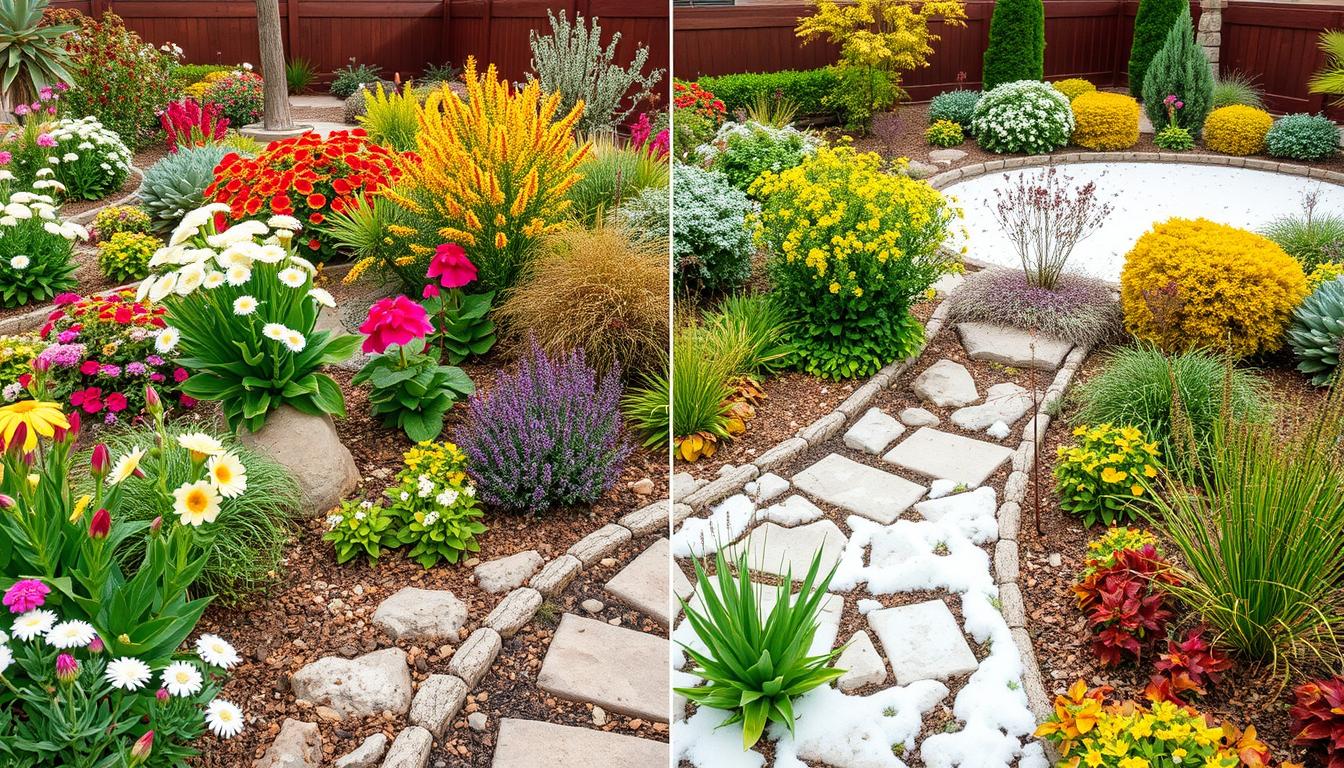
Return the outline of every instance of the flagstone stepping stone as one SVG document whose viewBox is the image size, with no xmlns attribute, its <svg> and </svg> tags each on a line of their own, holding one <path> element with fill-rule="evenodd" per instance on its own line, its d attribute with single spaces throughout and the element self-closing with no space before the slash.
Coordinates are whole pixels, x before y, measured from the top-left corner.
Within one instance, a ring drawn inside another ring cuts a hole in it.
<svg viewBox="0 0 1344 768">
<path fill-rule="evenodd" d="M 979 399 L 979 394 L 972 376 L 964 366 L 951 360 L 943 359 L 936 362 L 918 376 L 912 383 L 912 390 L 922 399 L 944 408 L 970 405 Z"/>
<path fill-rule="evenodd" d="M 605 590 L 632 607 L 646 614 L 664 626 L 669 626 L 671 619 L 671 600 L 668 581 L 668 564 L 670 560 L 670 547 L 667 538 L 660 538 L 606 583 Z M 689 597 L 693 590 L 690 582 L 679 568 L 672 568 L 672 588 L 678 597 Z"/>
<path fill-rule="evenodd" d="M 322 738 L 317 724 L 286 718 L 283 722 L 276 738 L 260 759 L 252 761 L 253 768 L 316 768 L 322 763 Z"/>
<path fill-rule="evenodd" d="M 861 450 L 872 455 L 879 454 L 905 431 L 906 426 L 877 407 L 872 407 L 844 434 L 843 441 L 846 446 L 855 450 Z"/>
<path fill-rule="evenodd" d="M 924 427 L 904 440 L 883 456 L 883 460 L 907 470 L 931 477 L 950 480 L 973 488 L 979 486 L 1012 456 L 1012 448 Z"/>
<path fill-rule="evenodd" d="M 888 675 L 884 661 L 878 653 L 867 631 L 860 630 L 853 635 L 836 662 L 834 667 L 846 670 L 845 674 L 837 680 L 837 686 L 841 691 L 850 692 L 868 685 L 884 683 Z"/>
<path fill-rule="evenodd" d="M 667 766 L 670 760 L 669 744 L 630 736 L 586 728 L 560 725 L 530 720 L 506 718 L 501 721 L 491 768 L 536 768 L 543 755 L 546 768 L 643 768 L 647 766 Z"/>
<path fill-rule="evenodd" d="M 1003 422 L 1010 426 L 1031 410 L 1035 403 L 1031 393 L 1016 383 L 1006 382 L 990 386 L 982 404 L 965 407 L 954 412 L 950 418 L 952 423 L 966 431 L 979 431 L 989 428 L 997 422 Z"/>
<path fill-rule="evenodd" d="M 895 475 L 836 454 L 830 454 L 793 477 L 794 487 L 821 500 L 880 523 L 889 524 L 926 492 L 924 487 Z"/>
<path fill-rule="evenodd" d="M 337 759 L 333 764 L 333 768 L 378 768 L 388 745 L 388 737 L 379 731 L 369 736 L 353 751 Z"/>
<path fill-rule="evenodd" d="M 957 149 L 945 148 L 933 150 L 929 152 L 929 157 L 932 162 L 942 165 L 947 165 L 967 157 L 967 152 Z"/>
<path fill-rule="evenodd" d="M 759 504 L 764 504 L 776 498 L 788 490 L 790 486 L 790 481 L 771 472 L 767 472 L 755 480 L 746 484 L 743 489 Z"/>
<path fill-rule="evenodd" d="M 535 550 L 528 550 L 506 557 L 487 561 L 477 566 L 474 571 L 477 583 L 485 592 L 496 593 L 506 592 L 523 584 L 543 566 L 544 558 Z"/>
<path fill-rule="evenodd" d="M 847 543 L 847 538 L 835 523 L 827 518 L 803 526 L 787 528 L 769 522 L 754 528 L 746 539 L 728 548 L 725 554 L 729 560 L 735 562 L 741 555 L 744 546 L 748 554 L 748 567 L 754 571 L 782 576 L 791 572 L 794 579 L 801 580 L 806 574 L 817 550 L 822 551 L 820 572 L 827 573 L 838 561 Z"/>
<path fill-rule="evenodd" d="M 936 425 L 940 422 L 940 418 L 924 408 L 914 407 L 903 409 L 899 414 L 899 418 L 905 425 L 913 427 L 930 426 Z"/>
<path fill-rule="evenodd" d="M 291 686 L 296 698 L 329 707 L 341 717 L 367 717 L 388 711 L 401 716 L 409 710 L 412 700 L 412 687 L 406 652 L 399 648 L 388 648 L 351 659 L 327 657 L 302 667 L 291 679 Z"/>
<path fill-rule="evenodd" d="M 769 521 L 785 527 L 792 527 L 808 523 L 821 518 L 825 513 L 808 499 L 795 493 L 782 501 L 769 507 L 757 515 L 758 519 L 763 522 Z"/>
<path fill-rule="evenodd" d="M 965 282 L 965 278 L 962 274 L 950 273 L 942 276 L 937 280 L 931 286 L 938 295 L 942 296 L 946 296 L 957 290 Z"/>
<path fill-rule="evenodd" d="M 372 616 L 372 623 L 381 629 L 393 640 L 416 642 L 449 639 L 457 640 L 461 628 L 466 624 L 468 606 L 448 591 L 423 589 L 412 587 L 404 587 L 381 603 Z"/>
<path fill-rule="evenodd" d="M 997 363 L 1020 368 L 1034 367 L 1040 370 L 1057 370 L 1073 345 L 1069 342 L 1050 336 L 1034 335 L 1018 328 L 981 323 L 959 323 L 957 327 L 963 346 L 972 360 Z"/>
<path fill-rule="evenodd" d="M 546 653 L 538 679 L 538 687 L 568 701 L 597 704 L 607 711 L 657 722 L 667 722 L 667 704 L 669 697 L 668 641 L 664 638 L 570 614 L 565 614 Z"/>
<path fill-rule="evenodd" d="M 976 671 L 978 663 L 948 606 L 942 600 L 932 600 L 914 604 L 872 611 L 866 617 L 878 636 L 899 685 L 903 686 L 921 680 L 935 679 L 942 681 Z"/>
</svg>

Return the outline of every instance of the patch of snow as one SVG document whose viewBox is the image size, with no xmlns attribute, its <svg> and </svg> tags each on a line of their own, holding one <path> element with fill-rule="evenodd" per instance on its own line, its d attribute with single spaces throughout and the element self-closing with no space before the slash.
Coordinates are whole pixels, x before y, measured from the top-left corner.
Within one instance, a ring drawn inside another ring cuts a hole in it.
<svg viewBox="0 0 1344 768">
<path fill-rule="evenodd" d="M 863 598 L 856 601 L 856 608 L 861 615 L 866 615 L 871 611 L 880 609 L 884 606 L 881 602 L 870 598 Z"/>
<path fill-rule="evenodd" d="M 776 724 L 770 725 L 769 736 L 777 741 L 775 749 L 775 768 L 806 768 L 804 760 L 844 768 L 906 768 L 906 764 L 893 753 L 893 745 L 902 744 L 906 755 L 914 750 L 924 715 L 948 695 L 948 687 L 937 681 L 920 681 L 904 687 L 893 687 L 865 696 L 849 696 L 829 686 L 817 688 L 794 701 L 796 736 L 790 736 L 786 727 Z"/>
<path fill-rule="evenodd" d="M 720 724 L 729 716 L 725 712 L 708 708 L 698 708 L 690 718 L 672 724 L 672 742 L 673 764 L 685 760 L 701 768 L 764 768 L 765 757 L 755 750 L 743 750 L 743 735 L 741 723 L 719 728 Z"/>
<path fill-rule="evenodd" d="M 709 518 L 694 517 L 686 519 L 671 539 L 671 550 L 674 557 L 689 558 L 714 553 L 736 540 L 747 530 L 757 510 L 750 498 L 742 494 L 736 494 L 712 508 Z"/>
<path fill-rule="evenodd" d="M 932 481 L 927 495 L 929 499 L 935 499 L 952 494 L 963 485 L 953 480 L 939 478 Z"/>
<path fill-rule="evenodd" d="M 1006 423 L 1000 420 L 995 422 L 985 430 L 986 434 L 998 440 L 1002 440 L 1010 435 L 1011 429 Z"/>
</svg>

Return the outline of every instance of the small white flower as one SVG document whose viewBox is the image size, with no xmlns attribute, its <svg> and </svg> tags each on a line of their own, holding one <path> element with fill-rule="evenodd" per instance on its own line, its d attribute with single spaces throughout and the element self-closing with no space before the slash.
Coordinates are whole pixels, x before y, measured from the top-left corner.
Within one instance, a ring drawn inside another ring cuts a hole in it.
<svg viewBox="0 0 1344 768">
<path fill-rule="evenodd" d="M 282 341 L 289 332 L 288 328 L 282 324 L 278 323 L 268 323 L 263 326 L 263 335 L 272 340 L 277 341 Z"/>
<path fill-rule="evenodd" d="M 308 295 L 310 297 L 321 306 L 332 308 L 336 306 L 335 300 L 327 290 L 319 287 L 315 287 L 309 290 Z"/>
<path fill-rule="evenodd" d="M 29 641 L 39 636 L 43 636 L 52 629 L 56 622 L 57 616 L 52 611 L 41 609 L 36 609 L 19 615 L 14 621 L 10 630 L 17 639 L 24 641 Z"/>
<path fill-rule="evenodd" d="M 62 231 L 60 225 L 53 221 L 47 221 L 43 223 L 43 229 L 48 233 L 53 235 L 62 236 Z"/>
<path fill-rule="evenodd" d="M 169 272 L 159 277 L 152 285 L 148 292 L 148 296 L 151 301 L 157 303 L 173 292 L 176 287 L 178 276 L 176 272 Z"/>
<path fill-rule="evenodd" d="M 285 258 L 286 254 L 285 250 L 277 244 L 268 244 L 257 247 L 253 257 L 256 261 L 269 264 L 277 264 Z M 251 244 L 255 247 L 255 243 Z"/>
<path fill-rule="evenodd" d="M 251 270 L 246 267 L 236 265 L 228 268 L 225 274 L 227 283 L 231 286 L 239 286 L 247 283 L 251 277 Z"/>
<path fill-rule="evenodd" d="M 131 657 L 122 657 L 108 663 L 105 673 L 106 680 L 114 687 L 122 690 L 135 691 L 145 686 L 152 677 L 152 671 L 146 663 L 139 659 Z"/>
<path fill-rule="evenodd" d="M 11 202 L 5 205 L 3 209 L 6 215 L 14 217 L 16 219 L 30 219 L 32 216 L 32 210 L 25 205 Z"/>
<path fill-rule="evenodd" d="M 258 307 L 259 303 L 255 298 L 249 295 L 244 295 L 235 299 L 233 303 L 233 312 L 239 316 L 245 316 L 253 314 Z"/>
<path fill-rule="evenodd" d="M 96 632 L 90 623 L 79 620 L 70 620 L 55 625 L 44 635 L 47 643 L 58 649 L 83 648 L 88 646 L 96 636 Z"/>
<path fill-rule="evenodd" d="M 225 700 L 216 699 L 207 706 L 205 720 L 207 727 L 217 736 L 223 738 L 230 738 L 242 732 L 244 726 L 242 712 L 237 706 Z"/>
<path fill-rule="evenodd" d="M 173 696 L 182 697 L 193 696 L 201 691 L 203 684 L 203 677 L 198 667 L 193 663 L 186 661 L 176 661 L 171 664 L 162 672 L 161 679 L 163 687 Z"/>
<path fill-rule="evenodd" d="M 11 268 L 18 270 L 26 269 L 30 264 L 30 259 L 27 255 L 19 254 L 11 258 L 9 263 Z"/>
<path fill-rule="evenodd" d="M 302 270 L 292 267 L 281 270 L 278 274 L 278 278 L 282 284 L 290 288 L 295 289 L 302 287 L 306 282 L 307 276 Z"/>
<path fill-rule="evenodd" d="M 6 645 L 0 644 L 0 675 L 2 675 L 5 671 L 13 662 L 13 657 L 11 649 Z"/>
<path fill-rule="evenodd" d="M 292 231 L 298 231 L 302 229 L 302 224 L 298 219 L 292 216 L 284 215 L 274 215 L 268 219 L 267 224 L 271 229 L 282 229 Z"/>
<path fill-rule="evenodd" d="M 241 658 L 233 646 L 217 635 L 206 633 L 199 638 L 195 645 L 198 656 L 209 665 L 224 669 L 229 669 L 241 662 Z"/>
<path fill-rule="evenodd" d="M 69 152 L 62 156 L 62 160 L 65 162 L 73 162 L 79 160 L 80 156 L 73 152 Z"/>
<path fill-rule="evenodd" d="M 170 326 L 162 329 L 156 334 L 155 343 L 156 350 L 161 354 L 166 354 L 171 352 L 177 345 L 180 341 L 180 333 L 177 329 Z"/>
<path fill-rule="evenodd" d="M 214 270 L 210 270 L 206 275 L 203 281 L 203 286 L 207 289 L 214 289 L 224 284 L 226 279 L 224 273 Z"/>
<path fill-rule="evenodd" d="M 296 354 L 302 352 L 306 346 L 306 337 L 297 331 L 290 330 L 285 335 L 282 341 L 291 352 Z"/>
<path fill-rule="evenodd" d="M 342 516 L 337 514 L 331 514 L 326 517 L 326 522 L 329 529 L 333 529 L 340 524 L 343 520 Z"/>
</svg>

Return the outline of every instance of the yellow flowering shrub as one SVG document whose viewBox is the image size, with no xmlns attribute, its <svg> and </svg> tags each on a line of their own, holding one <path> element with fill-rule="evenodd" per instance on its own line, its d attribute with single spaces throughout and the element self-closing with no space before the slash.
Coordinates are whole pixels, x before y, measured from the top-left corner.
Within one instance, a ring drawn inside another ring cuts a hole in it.
<svg viewBox="0 0 1344 768">
<path fill-rule="evenodd" d="M 915 353 L 923 342 L 923 326 L 908 311 L 913 301 L 956 262 L 939 249 L 955 213 L 939 192 L 925 183 L 887 171 L 877 153 L 857 153 L 851 146 L 823 147 L 799 166 L 777 173 L 765 171 L 749 190 L 763 205 L 755 220 L 759 238 L 770 250 L 769 268 L 778 298 L 791 323 L 791 334 L 801 366 L 812 375 L 838 379 L 870 375 L 887 363 Z"/>
<path fill-rule="evenodd" d="M 1147 440 L 1141 430 L 1131 426 L 1120 426 L 1104 423 L 1094 426 L 1081 425 L 1073 430 L 1074 442 L 1057 448 L 1058 461 L 1054 470 L 1056 482 L 1055 490 L 1062 509 L 1083 518 L 1085 524 L 1091 525 L 1099 521 L 1109 526 L 1120 520 L 1133 516 L 1136 502 L 1147 494 L 1147 485 L 1160 475 L 1161 465 L 1157 443 Z"/>
<path fill-rule="evenodd" d="M 950 120 L 940 119 L 933 122 L 926 130 L 924 135 L 927 143 L 933 146 L 942 147 L 952 147 L 964 143 L 964 132 L 961 125 Z"/>
<path fill-rule="evenodd" d="M 148 234 L 124 231 L 115 233 L 111 237 L 98 243 L 98 265 L 103 274 L 109 278 L 120 283 L 144 278 L 149 274 L 148 261 L 164 244 L 157 237 Z"/>
<path fill-rule="evenodd" d="M 1111 689 L 1105 686 L 1090 690 L 1080 679 L 1067 692 L 1055 697 L 1053 714 L 1036 729 L 1035 736 L 1055 743 L 1062 758 L 1057 765 L 1063 768 L 1173 768 L 1184 765 L 1194 768 L 1236 768 L 1241 765 L 1238 748 L 1254 748 L 1255 744 L 1245 744 L 1240 732 L 1213 724 L 1212 719 L 1193 708 L 1169 702 L 1155 702 L 1148 706 L 1131 701 L 1111 702 L 1106 699 Z M 1247 733 L 1254 742 L 1253 730 L 1248 728 Z"/>
<path fill-rule="evenodd" d="M 478 76 L 475 60 L 469 57 L 463 76 L 467 87 L 466 99 L 460 98 L 445 84 L 430 94 L 420 106 L 414 158 L 405 158 L 403 179 L 383 194 L 407 213 L 407 223 L 389 226 L 390 235 L 406 239 L 409 259 L 426 266 L 437 246 L 448 241 L 462 245 L 477 268 L 483 290 L 508 290 L 517 279 L 535 242 L 544 234 L 559 229 L 566 220 L 570 203 L 567 192 L 582 177 L 575 171 L 591 148 L 591 143 L 577 144 L 573 131 L 584 106 L 581 100 L 568 114 L 559 115 L 560 94 L 544 95 L 536 80 L 517 90 L 491 66 Z"/>
<path fill-rule="evenodd" d="M 1244 105 L 1230 105 L 1215 110 L 1208 115 L 1203 128 L 1204 145 L 1210 150 L 1221 153 L 1242 156 L 1261 153 L 1264 149 L 1266 136 L 1273 125 L 1273 117 L 1264 110 Z"/>
<path fill-rule="evenodd" d="M 12 335 L 0 335 L 0 405 L 17 399 L 22 389 L 18 382 L 21 376 L 32 372 L 31 362 L 48 345 L 40 339 L 34 336 Z"/>
<path fill-rule="evenodd" d="M 1107 570 L 1115 566 L 1117 552 L 1126 551 L 1138 551 L 1147 546 L 1152 546 L 1157 553 L 1161 555 L 1158 538 L 1150 531 L 1129 527 L 1111 527 L 1100 537 L 1088 542 L 1088 549 L 1084 562 L 1084 568 L 1080 576 L 1080 581 L 1085 581 L 1093 574 L 1102 570 Z"/>
<path fill-rule="evenodd" d="M 1121 276 L 1121 304 L 1127 329 L 1143 340 L 1151 341 L 1170 353 L 1202 348 L 1226 350 L 1238 358 L 1278 349 L 1295 307 L 1308 295 L 1307 282 L 1301 266 L 1278 245 L 1259 234 L 1202 219 L 1171 218 L 1145 233 L 1127 255 Z"/>
<path fill-rule="evenodd" d="M 185 87 L 183 91 L 184 96 L 198 100 L 202 99 L 207 91 L 216 83 L 238 74 L 241 70 L 219 70 L 207 73 L 202 79 Z"/>
<path fill-rule="evenodd" d="M 1081 147 L 1101 151 L 1113 151 L 1127 149 L 1137 144 L 1139 137 L 1139 106 L 1136 100 L 1125 94 L 1092 91 L 1080 94 L 1073 99 L 1071 104 L 1075 120 L 1072 142 Z"/>
<path fill-rule="evenodd" d="M 1067 97 L 1071 101 L 1086 93 L 1092 93 L 1096 92 L 1096 86 L 1086 79 L 1078 78 L 1070 78 L 1058 81 L 1051 83 L 1052 87 Z"/>
<path fill-rule="evenodd" d="M 1344 262 L 1332 261 L 1319 262 L 1307 277 L 1308 287 L 1312 292 L 1323 283 L 1333 280 L 1344 275 Z"/>
</svg>

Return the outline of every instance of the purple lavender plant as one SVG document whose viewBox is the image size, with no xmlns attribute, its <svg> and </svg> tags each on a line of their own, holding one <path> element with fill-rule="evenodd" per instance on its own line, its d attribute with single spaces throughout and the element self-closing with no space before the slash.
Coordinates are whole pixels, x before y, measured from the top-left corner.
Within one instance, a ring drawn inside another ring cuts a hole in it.
<svg viewBox="0 0 1344 768">
<path fill-rule="evenodd" d="M 500 508 L 537 514 L 556 507 L 592 503 L 614 484 L 632 448 L 624 436 L 620 405 L 619 371 L 609 371 L 599 382 L 595 370 L 587 365 L 580 349 L 552 360 L 531 340 L 528 353 L 521 358 L 517 370 L 500 375 L 488 393 L 478 393 L 470 399 L 468 420 L 457 436 L 457 442 L 469 458 L 468 469 L 482 501 Z"/>
</svg>

